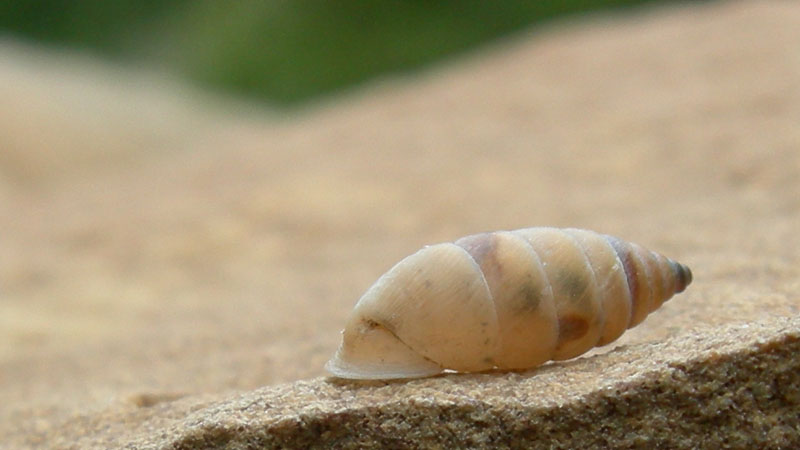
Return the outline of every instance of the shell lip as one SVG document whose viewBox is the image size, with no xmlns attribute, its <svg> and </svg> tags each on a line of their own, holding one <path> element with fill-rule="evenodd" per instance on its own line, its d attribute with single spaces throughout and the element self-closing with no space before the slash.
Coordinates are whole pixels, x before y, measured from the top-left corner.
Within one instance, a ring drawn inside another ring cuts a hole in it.
<svg viewBox="0 0 800 450">
<path fill-rule="evenodd" d="M 398 366 L 388 365 L 382 362 L 354 364 L 346 361 L 341 357 L 341 347 L 330 360 L 326 363 L 324 367 L 326 371 L 336 378 L 358 380 L 378 380 L 401 379 L 409 379 L 427 377 L 442 373 L 445 369 L 430 361 L 430 365 L 420 366 L 413 368 L 406 366 Z"/>
</svg>

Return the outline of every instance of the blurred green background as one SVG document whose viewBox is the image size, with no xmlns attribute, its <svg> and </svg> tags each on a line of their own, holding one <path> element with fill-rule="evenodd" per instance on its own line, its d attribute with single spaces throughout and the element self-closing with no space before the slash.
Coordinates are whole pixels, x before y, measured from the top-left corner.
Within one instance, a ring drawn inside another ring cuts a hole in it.
<svg viewBox="0 0 800 450">
<path fill-rule="evenodd" d="M 152 0 L 34 0 L 0 2 L 0 34 L 96 52 L 106 57 L 140 61 L 176 72 L 204 85 L 285 106 L 294 106 L 386 73 L 416 69 L 443 58 L 455 55 L 497 38 L 562 15 L 633 6 L 653 0 L 478 1 L 407 1 L 239 0 L 235 1 L 187 0 L 156 1 Z"/>
</svg>

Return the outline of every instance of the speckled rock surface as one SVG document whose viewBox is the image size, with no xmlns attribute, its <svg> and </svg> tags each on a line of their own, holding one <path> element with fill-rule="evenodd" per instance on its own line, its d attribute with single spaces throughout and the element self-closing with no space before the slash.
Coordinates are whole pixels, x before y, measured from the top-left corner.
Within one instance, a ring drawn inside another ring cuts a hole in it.
<svg viewBox="0 0 800 450">
<path fill-rule="evenodd" d="M 643 446 L 651 448 L 692 447 L 696 445 L 741 447 L 788 446 L 797 442 L 800 401 L 800 318 L 769 323 L 721 327 L 715 334 L 675 339 L 526 373 L 480 374 L 401 382 L 357 383 L 318 379 L 259 390 L 209 406 L 174 425 L 168 438 L 158 443 L 175 448 L 202 448 L 218 446 L 340 446 L 348 448 L 378 444 L 383 447 L 412 445 L 454 447 L 586 447 Z"/>
<path fill-rule="evenodd" d="M 4 42 L 0 50 L 0 104 L 0 448 L 255 448 L 259 446 L 515 447 L 797 447 L 800 443 L 800 233 L 800 57 L 800 5 L 794 2 L 716 2 L 575 20 L 528 35 L 412 77 L 385 81 L 289 117 L 201 97 L 147 75 L 125 72 Z M 583 357 L 525 372 L 450 375 L 406 382 L 356 384 L 327 378 L 321 368 L 336 347 L 344 320 L 362 291 L 396 261 L 427 243 L 447 241 L 475 232 L 542 225 L 575 226 L 620 236 L 690 265 L 695 283 L 618 341 Z"/>
</svg>

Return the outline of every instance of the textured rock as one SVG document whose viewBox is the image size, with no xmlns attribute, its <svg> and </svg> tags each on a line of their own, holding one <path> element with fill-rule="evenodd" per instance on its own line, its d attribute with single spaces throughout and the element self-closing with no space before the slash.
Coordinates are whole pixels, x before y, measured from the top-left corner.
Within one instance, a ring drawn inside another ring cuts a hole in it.
<svg viewBox="0 0 800 450">
<path fill-rule="evenodd" d="M 539 446 L 792 447 L 800 446 L 798 330 L 800 326 L 800 76 L 800 5 L 793 2 L 718 2 L 587 19 L 522 37 L 434 71 L 376 86 L 281 120 L 265 112 L 239 110 L 228 116 L 212 104 L 184 101 L 172 87 L 154 90 L 163 103 L 125 101 L 153 97 L 154 87 L 59 59 L 30 60 L 10 50 L 0 65 L 0 93 L 16 101 L 0 103 L 0 424 L 0 448 L 171 448 L 274 445 L 499 446 Z M 324 378 L 323 364 L 336 348 L 345 318 L 364 289 L 395 262 L 423 245 L 483 231 L 539 225 L 575 226 L 612 234 L 674 257 L 693 268 L 694 284 L 616 342 L 585 357 L 526 372 L 452 375 L 408 382 L 354 384 Z M 69 83 L 54 83 L 54 73 L 69 73 Z M 158 133 L 150 131 L 152 117 L 159 117 Z"/>
<path fill-rule="evenodd" d="M 170 437 L 159 443 L 175 448 L 204 448 L 224 445 L 233 446 L 357 447 L 377 444 L 381 446 L 510 447 L 569 448 L 639 446 L 658 448 L 692 447 L 701 442 L 706 446 L 748 448 L 797 443 L 800 403 L 800 318 L 763 323 L 721 327 L 713 333 L 672 339 L 662 343 L 636 347 L 535 372 L 483 374 L 394 383 L 359 383 L 320 379 L 261 389 L 212 405 L 178 423 Z"/>
</svg>

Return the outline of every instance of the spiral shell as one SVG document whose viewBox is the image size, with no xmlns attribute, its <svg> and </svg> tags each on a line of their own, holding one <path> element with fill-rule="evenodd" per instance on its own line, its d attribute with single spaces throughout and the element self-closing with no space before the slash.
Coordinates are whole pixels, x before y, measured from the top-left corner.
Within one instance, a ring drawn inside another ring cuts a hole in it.
<svg viewBox="0 0 800 450">
<path fill-rule="evenodd" d="M 656 253 L 614 237 L 580 229 L 529 228 L 471 235 L 450 243 L 431 245 L 402 260 L 377 280 L 359 300 L 344 329 L 342 343 L 325 368 L 336 377 L 358 379 L 414 378 L 436 375 L 447 369 L 463 372 L 533 368 L 549 360 L 565 360 L 616 340 L 626 329 L 636 325 L 675 293 L 682 292 L 692 279 L 689 268 Z"/>
</svg>

